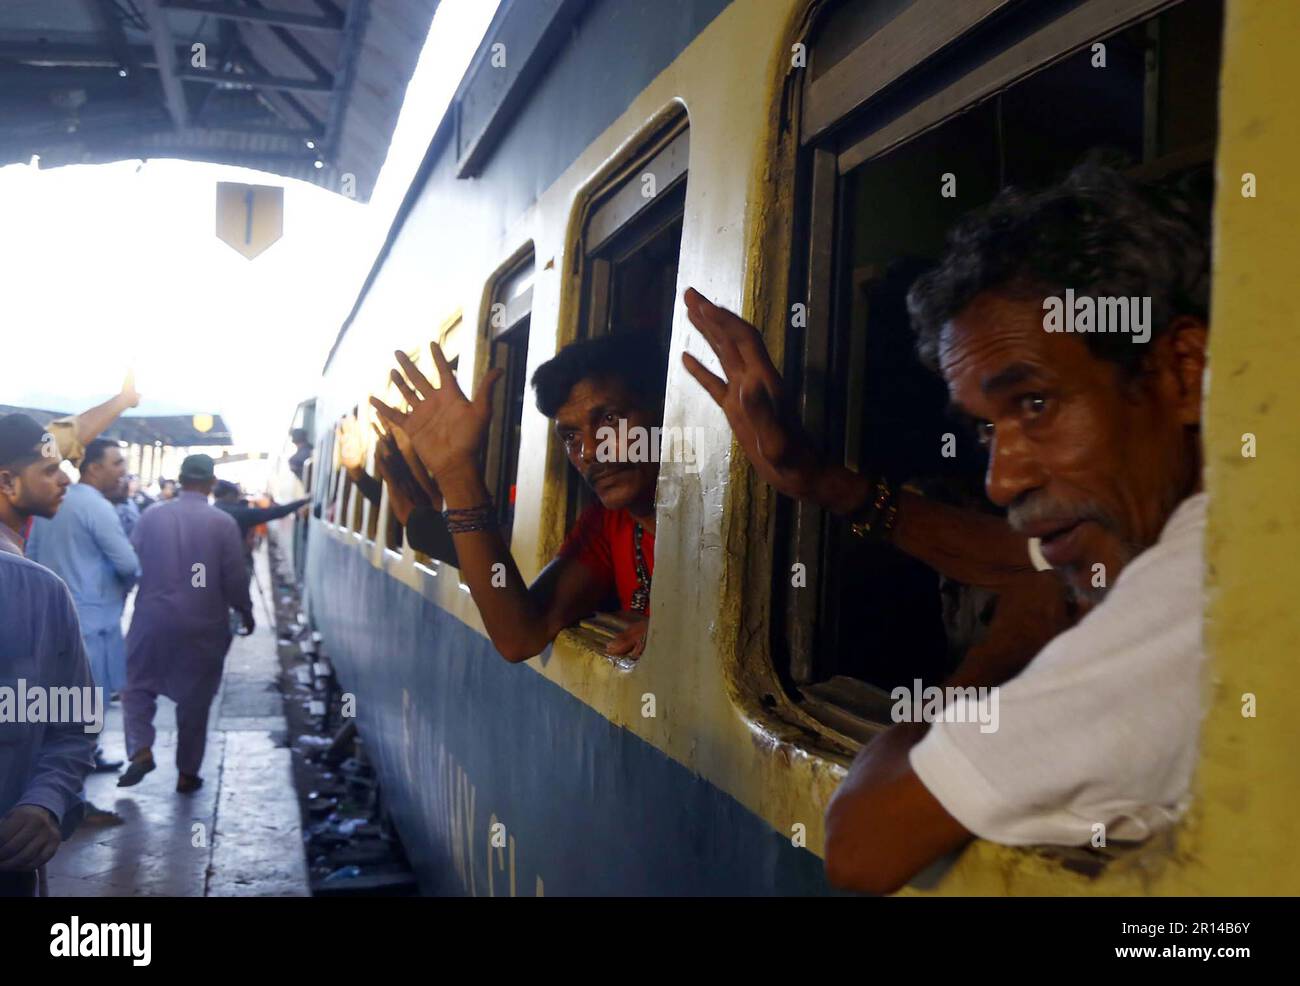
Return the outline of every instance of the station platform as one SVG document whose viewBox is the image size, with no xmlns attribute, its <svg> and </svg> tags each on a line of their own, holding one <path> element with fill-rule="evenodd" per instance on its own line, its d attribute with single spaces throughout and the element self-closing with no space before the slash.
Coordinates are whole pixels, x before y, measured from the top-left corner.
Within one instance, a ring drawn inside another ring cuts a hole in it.
<svg viewBox="0 0 1300 986">
<path fill-rule="evenodd" d="M 250 637 L 235 637 L 209 723 L 209 737 L 202 770 L 203 788 L 190 795 L 176 793 L 174 703 L 159 697 L 154 752 L 157 769 L 131 788 L 117 788 L 118 773 L 93 773 L 86 781 L 87 798 L 99 808 L 116 811 L 123 823 L 111 826 L 82 824 L 46 867 L 50 897 L 185 896 L 305 896 L 309 893 L 299 809 L 292 778 L 291 752 L 285 744 L 286 729 L 281 692 L 277 689 L 276 623 L 266 598 L 254 600 L 258 626 Z M 100 742 L 108 760 L 125 759 L 121 705 L 110 704 Z M 264 550 L 257 558 L 259 581 L 253 586 L 270 586 Z"/>
</svg>

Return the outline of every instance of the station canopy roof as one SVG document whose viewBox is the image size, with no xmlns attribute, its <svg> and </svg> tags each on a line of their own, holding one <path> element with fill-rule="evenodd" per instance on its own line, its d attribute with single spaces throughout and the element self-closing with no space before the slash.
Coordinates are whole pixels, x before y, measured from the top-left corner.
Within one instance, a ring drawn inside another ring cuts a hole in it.
<svg viewBox="0 0 1300 986">
<path fill-rule="evenodd" d="M 346 195 L 350 183 L 358 200 L 368 200 L 384 160 L 406 90 L 439 0 L 2 0 L 0 14 L 0 165 L 39 159 L 40 168 L 131 159 L 174 158 L 241 166 L 308 181 Z"/>
<path fill-rule="evenodd" d="M 178 413 L 172 408 L 150 408 L 146 405 L 142 414 L 139 409 L 128 411 L 107 428 L 100 437 L 134 444 L 179 447 L 233 445 L 232 437 L 220 414 L 200 411 Z M 0 404 L 0 416 L 15 412 L 27 414 L 43 425 L 76 412 L 38 408 L 13 406 Z"/>
</svg>

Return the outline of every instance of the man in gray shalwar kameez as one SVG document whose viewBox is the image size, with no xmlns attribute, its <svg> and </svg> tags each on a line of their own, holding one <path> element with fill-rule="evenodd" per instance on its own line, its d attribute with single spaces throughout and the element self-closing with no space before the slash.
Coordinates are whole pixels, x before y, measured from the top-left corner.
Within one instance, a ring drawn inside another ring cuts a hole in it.
<svg viewBox="0 0 1300 986">
<path fill-rule="evenodd" d="M 184 460 L 180 473 L 181 494 L 143 513 L 130 538 L 140 558 L 141 574 L 132 622 L 127 638 L 127 684 L 122 694 L 127 750 L 132 762 L 119 781 L 119 786 L 135 785 L 155 766 L 152 753 L 157 694 L 165 695 L 176 702 L 178 792 L 195 791 L 202 783 L 198 774 L 205 749 L 208 714 L 221 680 L 224 659 L 232 640 L 227 612 L 232 608 L 241 614 L 247 633 L 255 626 L 239 528 L 232 517 L 207 503 L 215 479 L 211 457 L 193 454 Z"/>
</svg>

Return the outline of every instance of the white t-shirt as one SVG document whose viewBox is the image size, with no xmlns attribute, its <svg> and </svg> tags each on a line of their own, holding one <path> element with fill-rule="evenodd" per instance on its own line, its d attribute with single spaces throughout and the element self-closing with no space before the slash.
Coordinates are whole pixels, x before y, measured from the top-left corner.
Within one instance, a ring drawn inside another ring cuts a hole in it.
<svg viewBox="0 0 1300 986">
<path fill-rule="evenodd" d="M 1156 544 L 1128 563 L 1103 601 L 1076 626 L 1052 640 L 1019 675 L 999 688 L 998 730 L 982 733 L 980 722 L 935 722 L 909 755 L 914 772 L 945 809 L 966 828 L 984 839 L 1005 844 L 1086 844 L 1093 839 L 1095 824 L 1103 824 L 1107 840 L 1140 840 L 1175 823 L 1188 807 L 1202 711 L 1203 638 L 1203 549 L 1207 493 L 1186 498 L 1171 515 Z"/>
</svg>

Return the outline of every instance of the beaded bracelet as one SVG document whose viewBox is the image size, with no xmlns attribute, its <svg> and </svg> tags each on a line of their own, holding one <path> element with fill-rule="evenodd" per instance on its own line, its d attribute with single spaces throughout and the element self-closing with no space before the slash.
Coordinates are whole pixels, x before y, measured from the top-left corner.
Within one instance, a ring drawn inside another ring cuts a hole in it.
<svg viewBox="0 0 1300 986">
<path fill-rule="evenodd" d="M 450 534 L 468 533 L 493 529 L 497 523 L 495 508 L 490 499 L 485 503 L 476 507 L 443 510 L 443 517 Z"/>
</svg>

